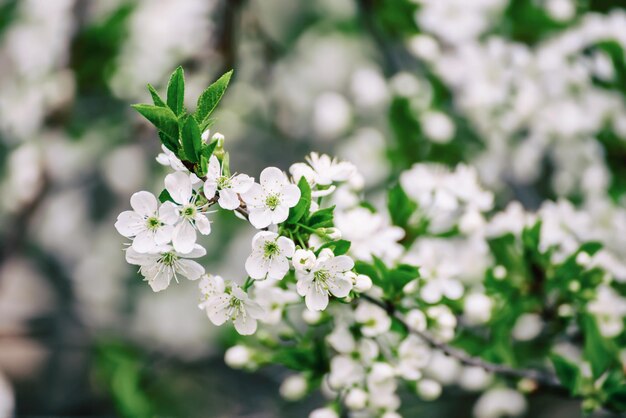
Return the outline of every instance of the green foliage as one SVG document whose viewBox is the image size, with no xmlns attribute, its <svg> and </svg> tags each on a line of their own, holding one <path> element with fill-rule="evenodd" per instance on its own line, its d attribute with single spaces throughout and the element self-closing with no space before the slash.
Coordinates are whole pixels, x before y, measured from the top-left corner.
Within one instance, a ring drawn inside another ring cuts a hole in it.
<svg viewBox="0 0 626 418">
<path fill-rule="evenodd" d="M 313 213 L 308 219 L 307 225 L 312 229 L 325 228 L 333 227 L 334 213 L 335 206 L 333 206 L 321 209 Z"/>
<path fill-rule="evenodd" d="M 168 201 L 174 202 L 174 200 L 166 189 L 163 189 L 161 193 L 159 194 L 158 198 L 161 203 Z"/>
<path fill-rule="evenodd" d="M 183 150 L 187 161 L 195 163 L 200 162 L 200 156 L 202 153 L 202 143 L 201 134 L 197 121 L 192 117 L 187 117 L 182 129 L 182 140 Z"/>
<path fill-rule="evenodd" d="M 288 218 L 286 222 L 289 224 L 294 224 L 300 221 L 304 216 L 308 214 L 310 210 L 311 200 L 311 189 L 309 184 L 304 177 L 301 177 L 298 183 L 298 187 L 301 193 L 300 199 L 296 205 L 290 209 Z"/>
<path fill-rule="evenodd" d="M 318 255 L 320 251 L 325 248 L 330 248 L 333 252 L 335 256 L 346 254 L 349 250 L 352 242 L 345 240 L 338 240 L 334 241 L 330 241 L 324 244 L 317 248 Z"/>
<path fill-rule="evenodd" d="M 172 139 L 178 139 L 179 133 L 178 121 L 176 115 L 168 108 L 145 104 L 136 104 L 131 106 L 148 120 L 162 133 Z"/>
<path fill-rule="evenodd" d="M 184 98 L 185 86 L 184 73 L 182 67 L 179 66 L 172 74 L 169 80 L 167 88 L 167 105 L 175 114 L 179 116 L 184 113 Z"/>
<path fill-rule="evenodd" d="M 420 277 L 419 270 L 417 267 L 406 264 L 401 264 L 393 268 L 389 268 L 382 260 L 374 256 L 373 261 L 369 263 L 362 261 L 356 261 L 355 266 L 355 272 L 366 275 L 372 279 L 372 283 L 382 288 L 386 299 L 392 301 L 402 296 L 404 286 L 411 281 Z"/>
<path fill-rule="evenodd" d="M 154 416 L 153 402 L 148 397 L 142 387 L 144 379 L 143 359 L 139 353 L 129 347 L 114 342 L 101 344 L 98 348 L 96 354 L 96 366 L 99 383 L 106 385 L 115 403 L 118 413 L 123 417 L 149 417 Z"/>
<path fill-rule="evenodd" d="M 550 357 L 557 376 L 562 385 L 568 389 L 572 395 L 577 395 L 580 389 L 581 381 L 581 372 L 579 366 L 564 357 L 553 353 Z"/>
<path fill-rule="evenodd" d="M 582 319 L 582 328 L 584 331 L 584 344 L 583 353 L 586 360 L 590 363 L 593 377 L 597 379 L 611 366 L 616 362 L 616 355 L 615 348 L 610 341 L 603 337 L 600 333 L 594 318 L 590 316 L 584 316 Z"/>
<path fill-rule="evenodd" d="M 417 209 L 417 204 L 410 200 L 400 185 L 399 184 L 389 189 L 387 206 L 391 217 L 392 223 L 397 226 L 401 227 L 406 230 L 408 227 L 409 220 L 411 216 Z"/>
<path fill-rule="evenodd" d="M 202 93 L 198 99 L 196 112 L 195 112 L 194 116 L 202 131 L 209 125 L 209 117 L 215 109 L 222 98 L 229 84 L 233 71 L 231 70 L 220 77 L 217 81 L 212 84 Z"/>
<path fill-rule="evenodd" d="M 153 100 L 154 105 L 160 107 L 166 107 L 167 105 L 162 99 L 159 95 L 158 93 L 151 84 L 147 84 L 147 87 L 150 93 Z"/>
</svg>

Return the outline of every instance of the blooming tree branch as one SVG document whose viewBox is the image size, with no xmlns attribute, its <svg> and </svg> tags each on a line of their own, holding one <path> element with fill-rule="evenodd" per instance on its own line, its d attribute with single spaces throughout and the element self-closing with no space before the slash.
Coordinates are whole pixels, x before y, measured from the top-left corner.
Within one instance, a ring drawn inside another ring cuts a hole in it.
<svg viewBox="0 0 626 418">
<path fill-rule="evenodd" d="M 591 259 L 601 248 L 600 243 L 581 241 L 575 233 L 567 248 L 546 240 L 544 233 L 550 226 L 550 216 L 531 214 L 514 205 L 493 216 L 494 195 L 483 189 L 473 168 L 462 164 L 453 169 L 433 164 L 416 164 L 401 173 L 387 196 L 387 209 L 378 209 L 363 198 L 364 179 L 352 163 L 313 153 L 286 173 L 275 167 L 264 168 L 257 179 L 244 173 L 232 173 L 223 135 L 208 133 L 215 120 L 211 116 L 230 83 L 230 71 L 201 93 L 194 113 L 184 107 L 184 75 L 180 67 L 171 76 L 165 100 L 149 85 L 153 103 L 133 107 L 158 129 L 163 151 L 156 160 L 170 169 L 158 198 L 146 190 L 131 196 L 131 209 L 120 214 L 115 225 L 119 233 L 132 241 L 126 251 L 126 261 L 136 266 L 154 292 L 163 291 L 182 278 L 198 282 L 200 307 L 215 326 L 231 323 L 243 338 L 226 352 L 227 364 L 254 369 L 265 364 L 281 364 L 298 372 L 283 382 L 282 395 L 294 401 L 318 386 L 332 399 L 326 407 L 312 412 L 311 417 L 336 417 L 342 407 L 371 416 L 395 418 L 401 401 L 396 393 L 399 381 L 405 381 L 423 400 L 437 399 L 445 382 L 480 391 L 513 380 L 521 391 L 531 392 L 542 386 L 583 400 L 584 409 L 621 409 L 626 379 L 620 369 L 616 338 L 624 329 L 614 315 L 602 309 L 601 298 L 612 299 L 617 288 L 609 287 L 608 273 Z M 211 234 L 213 209 L 231 212 L 257 230 L 244 265 L 248 277 L 231 279 L 208 273 L 198 260 L 206 254 L 201 238 Z M 584 333 L 584 345 L 577 348 L 583 360 L 581 365 L 559 353 L 557 344 L 573 331 Z M 459 257 L 468 257 L 467 269 L 475 268 L 479 260 L 487 260 L 476 275 L 467 277 L 459 265 Z M 541 316 L 547 303 L 558 306 L 559 317 L 552 320 Z M 536 355 L 524 357 L 518 350 L 525 342 Z M 553 366 L 554 372 L 534 368 L 536 364 Z M 464 373 L 456 380 L 448 374 L 462 368 Z"/>
</svg>

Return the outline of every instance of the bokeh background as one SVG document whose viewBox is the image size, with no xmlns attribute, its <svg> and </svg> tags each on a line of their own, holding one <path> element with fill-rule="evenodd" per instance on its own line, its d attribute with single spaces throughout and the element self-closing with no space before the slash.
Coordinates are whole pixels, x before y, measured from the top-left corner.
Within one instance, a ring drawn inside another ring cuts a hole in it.
<svg viewBox="0 0 626 418">
<path fill-rule="evenodd" d="M 223 362 L 224 347 L 235 337 L 227 330 L 214 328 L 197 306 L 196 286 L 187 282 L 154 295 L 123 258 L 123 240 L 112 227 L 118 213 L 127 208 L 130 195 L 141 188 L 158 193 L 165 169 L 153 159 L 160 150 L 156 134 L 128 105 L 149 100 L 146 82 L 163 91 L 172 70 L 180 64 L 185 68 L 188 97 L 193 98 L 228 68 L 236 74 L 217 114 L 215 129 L 225 135 L 233 169 L 255 176 L 268 164 L 285 169 L 312 150 L 331 153 L 354 162 L 365 177 L 369 196 L 382 200 L 381 190 L 416 161 L 475 164 L 485 185 L 496 192 L 499 208 L 514 198 L 533 210 L 545 199 L 566 197 L 586 206 L 601 205 L 606 196 L 623 203 L 626 163 L 626 60 L 626 2 L 621 0 L 315 0 L 0 0 L 0 416 L 95 416 L 300 417 L 323 402 L 318 394 L 294 405 L 281 399 L 277 390 L 285 370 L 270 367 L 252 374 L 229 369 Z M 224 215 L 207 241 L 206 270 L 228 277 L 242 274 L 251 232 Z M 401 411 L 408 417 L 470 417 L 477 395 L 452 388 L 438 401 L 425 404 L 406 391 Z M 530 397 L 529 417 L 580 417 L 579 404 L 539 394 Z"/>
</svg>

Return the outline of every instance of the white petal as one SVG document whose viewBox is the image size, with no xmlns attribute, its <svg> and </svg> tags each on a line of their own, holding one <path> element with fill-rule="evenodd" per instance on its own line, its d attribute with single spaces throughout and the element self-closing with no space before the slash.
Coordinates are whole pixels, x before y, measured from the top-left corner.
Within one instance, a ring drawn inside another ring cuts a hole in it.
<svg viewBox="0 0 626 418">
<path fill-rule="evenodd" d="M 277 239 L 277 243 L 281 251 L 281 255 L 282 255 L 286 257 L 292 257 L 295 251 L 295 245 L 293 241 L 290 239 L 282 236 Z"/>
<path fill-rule="evenodd" d="M 211 230 L 211 225 L 209 220 L 208 220 L 207 216 L 201 213 L 197 213 L 194 217 L 195 225 L 198 230 L 201 234 L 206 235 L 210 234 Z"/>
<path fill-rule="evenodd" d="M 130 264 L 136 265 L 143 266 L 154 264 L 159 257 L 159 254 L 150 254 L 140 253 L 135 250 L 130 246 L 126 251 L 125 255 L 126 261 Z"/>
<path fill-rule="evenodd" d="M 157 246 L 160 246 L 168 243 L 171 241 L 174 229 L 173 225 L 163 225 L 156 230 L 154 236 L 154 241 Z"/>
<path fill-rule="evenodd" d="M 158 271 L 156 275 L 149 280 L 148 282 L 154 292 L 158 292 L 163 290 L 168 287 L 173 276 L 171 268 L 166 268 Z"/>
<path fill-rule="evenodd" d="M 264 246 L 266 241 L 271 240 L 275 240 L 278 236 L 278 234 L 274 232 L 268 231 L 260 231 L 255 234 L 255 235 L 252 240 L 252 250 L 256 249 L 261 248 Z"/>
<path fill-rule="evenodd" d="M 281 192 L 282 187 L 287 181 L 286 175 L 279 169 L 275 167 L 267 167 L 261 172 L 260 179 L 260 183 L 264 191 L 268 193 L 276 194 Z"/>
<path fill-rule="evenodd" d="M 126 237 L 132 237 L 136 235 L 142 231 L 146 229 L 146 222 L 144 217 L 133 211 L 125 211 L 120 213 L 115 224 L 115 227 L 120 234 Z"/>
<path fill-rule="evenodd" d="M 328 268 L 330 270 L 334 272 L 345 272 L 351 270 L 354 266 L 354 262 L 351 257 L 344 255 L 334 257 L 325 262 L 325 264 Z"/>
<path fill-rule="evenodd" d="M 232 190 L 233 190 L 237 193 L 244 193 L 248 192 L 254 183 L 254 178 L 251 177 L 245 174 L 240 174 L 233 177 L 231 181 L 232 186 Z"/>
<path fill-rule="evenodd" d="M 296 288 L 297 292 L 300 296 L 304 296 L 308 294 L 310 292 L 313 285 L 311 277 L 306 277 L 298 280 L 296 284 Z"/>
<path fill-rule="evenodd" d="M 159 219 L 164 223 L 168 225 L 172 225 L 176 223 L 180 217 L 179 212 L 177 207 L 174 203 L 170 201 L 165 201 L 159 209 Z"/>
<path fill-rule="evenodd" d="M 257 328 L 257 320 L 253 318 L 249 315 L 240 315 L 234 319 L 234 324 L 235 328 L 239 334 L 244 335 L 249 335 L 254 334 Z"/>
<path fill-rule="evenodd" d="M 352 282 L 345 278 L 336 278 L 333 280 L 329 280 L 328 285 L 329 291 L 335 296 L 341 298 L 347 296 L 352 288 Z"/>
<path fill-rule="evenodd" d="M 286 206 L 282 205 L 275 207 L 275 210 L 271 211 L 271 222 L 274 224 L 278 224 L 283 222 L 287 219 L 289 214 L 289 210 Z"/>
<path fill-rule="evenodd" d="M 228 314 L 228 309 L 230 302 L 231 296 L 227 294 L 220 294 L 210 298 L 205 305 L 207 314 L 212 323 L 218 326 L 223 324 L 229 319 Z"/>
<path fill-rule="evenodd" d="M 257 183 L 253 183 L 249 190 L 241 195 L 242 199 L 248 206 L 255 207 L 264 206 L 264 202 L 265 194 L 261 185 Z"/>
<path fill-rule="evenodd" d="M 423 286 L 420 292 L 420 294 L 423 300 L 428 303 L 435 303 L 441 300 L 442 295 L 440 288 L 437 284 L 431 282 Z"/>
<path fill-rule="evenodd" d="M 192 184 L 189 175 L 183 172 L 176 172 L 166 176 L 164 181 L 165 187 L 174 201 L 180 204 L 186 204 L 190 201 L 192 194 Z"/>
<path fill-rule="evenodd" d="M 267 262 L 260 252 L 253 252 L 247 259 L 245 265 L 245 269 L 249 276 L 254 279 L 264 279 L 268 272 L 269 267 Z"/>
<path fill-rule="evenodd" d="M 146 191 L 142 191 L 135 193 L 131 196 L 130 201 L 131 207 L 139 214 L 143 216 L 152 216 L 156 212 L 158 203 L 156 198 L 153 194 Z"/>
<path fill-rule="evenodd" d="M 276 280 L 280 280 L 283 279 L 289 270 L 289 265 L 288 261 L 286 257 L 279 256 L 273 259 L 269 264 L 268 278 Z"/>
<path fill-rule="evenodd" d="M 281 191 L 283 204 L 287 206 L 287 207 L 291 207 L 295 206 L 298 202 L 300 198 L 301 194 L 300 189 L 296 185 L 292 184 L 288 184 L 283 186 Z"/>
<path fill-rule="evenodd" d="M 211 199 L 214 197 L 217 190 L 217 181 L 211 178 L 208 178 L 205 182 L 203 188 L 205 196 L 207 199 Z"/>
<path fill-rule="evenodd" d="M 207 175 L 208 178 L 211 179 L 215 180 L 221 176 L 221 172 L 220 165 L 218 158 L 214 155 L 212 155 L 209 160 Z"/>
<path fill-rule="evenodd" d="M 464 289 L 462 284 L 456 280 L 450 279 L 446 281 L 443 290 L 446 297 L 452 300 L 458 300 L 463 294 Z"/>
<path fill-rule="evenodd" d="M 154 235 L 152 231 L 145 230 L 138 234 L 133 241 L 132 246 L 133 249 L 140 253 L 145 253 L 153 251 L 157 246 L 155 242 Z"/>
<path fill-rule="evenodd" d="M 327 292 L 322 290 L 318 291 L 316 286 L 312 286 L 308 292 L 305 297 L 305 303 L 308 309 L 314 311 L 322 311 L 327 307 L 329 300 Z"/>
<path fill-rule="evenodd" d="M 240 205 L 239 197 L 235 191 L 231 189 L 224 189 L 220 191 L 220 197 L 218 201 L 219 205 L 224 209 L 229 210 L 233 210 L 239 207 Z"/>
<path fill-rule="evenodd" d="M 196 280 L 205 273 L 205 269 L 200 264 L 195 261 L 186 259 L 178 260 L 176 267 L 176 271 L 186 277 L 190 280 Z"/>
<path fill-rule="evenodd" d="M 272 218 L 272 212 L 268 209 L 251 209 L 249 216 L 249 221 L 255 228 L 259 229 L 264 228 L 271 224 Z"/>
<path fill-rule="evenodd" d="M 257 303 L 256 302 L 251 300 L 247 300 L 244 304 L 246 311 L 246 313 L 252 317 L 252 318 L 259 319 L 265 316 L 265 312 L 263 308 Z"/>
<path fill-rule="evenodd" d="M 192 251 L 196 242 L 196 232 L 194 228 L 190 223 L 191 222 L 185 220 L 177 225 L 174 230 L 172 242 L 175 250 L 180 253 L 186 254 Z"/>
<path fill-rule="evenodd" d="M 182 255 L 186 258 L 198 258 L 203 256 L 206 255 L 206 249 L 200 245 L 196 244 L 191 252 Z"/>
</svg>

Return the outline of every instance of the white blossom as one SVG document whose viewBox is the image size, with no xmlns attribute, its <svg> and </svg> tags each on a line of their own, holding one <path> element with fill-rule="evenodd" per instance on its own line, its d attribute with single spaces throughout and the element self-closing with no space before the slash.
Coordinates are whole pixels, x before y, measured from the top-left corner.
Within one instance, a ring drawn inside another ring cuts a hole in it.
<svg viewBox="0 0 626 418">
<path fill-rule="evenodd" d="M 297 204 L 300 198 L 300 190 L 296 185 L 289 183 L 285 174 L 277 168 L 273 167 L 268 167 L 261 172 L 260 179 L 260 183 L 254 183 L 248 191 L 241 196 L 248 207 L 250 212 L 249 217 L 251 224 L 258 229 L 268 227 L 269 225 L 283 223 L 288 217 L 289 213 L 289 209 Z"/>
<path fill-rule="evenodd" d="M 267 231 L 260 231 L 253 237 L 252 244 L 252 253 L 247 259 L 245 265 L 246 271 L 251 278 L 258 280 L 268 278 L 268 279 L 279 280 L 285 276 L 289 270 L 289 259 L 293 256 L 295 249 L 293 241 L 276 233 Z"/>
<path fill-rule="evenodd" d="M 231 283 L 223 292 L 215 295 L 208 298 L 204 304 L 207 314 L 212 323 L 218 326 L 222 325 L 228 320 L 232 321 L 238 333 L 242 335 L 249 335 L 254 333 L 257 328 L 257 319 L 262 318 L 264 313 L 262 308 L 255 301 L 251 300 L 248 296 L 238 285 Z"/>
<path fill-rule="evenodd" d="M 115 226 L 119 233 L 124 236 L 129 238 L 133 238 L 132 248 L 137 251 L 142 253 L 154 251 L 160 246 L 167 244 L 171 241 L 174 230 L 174 225 L 178 219 L 175 207 L 171 202 L 165 202 L 159 208 L 156 197 L 150 193 L 143 190 L 132 195 L 130 201 L 133 211 L 124 211 L 118 216 Z"/>
<path fill-rule="evenodd" d="M 209 161 L 207 174 L 207 178 L 203 187 L 206 199 L 213 199 L 216 193 L 219 193 L 218 203 L 223 209 L 232 210 L 237 209 L 240 205 L 239 195 L 243 194 L 250 190 L 254 183 L 254 179 L 244 174 L 238 174 L 230 176 L 225 176 L 223 172 L 223 167 L 216 156 L 212 155 Z"/>
<path fill-rule="evenodd" d="M 309 269 L 305 271 L 297 271 L 296 274 L 298 279 L 297 286 L 297 290 L 300 295 L 305 297 L 306 306 L 311 310 L 323 310 L 327 307 L 330 293 L 336 297 L 342 298 L 348 295 L 353 285 L 351 279 L 347 273 L 354 267 L 354 262 L 350 257 L 343 255 L 335 257 L 330 250 L 324 249 L 316 259 L 314 265 Z"/>
<path fill-rule="evenodd" d="M 169 285 L 173 277 L 178 283 L 178 275 L 183 276 L 191 280 L 197 280 L 205 273 L 205 269 L 199 263 L 188 259 L 201 257 L 205 255 L 207 251 L 202 247 L 196 244 L 190 252 L 184 253 L 176 252 L 171 246 L 167 245 L 159 248 L 158 252 L 152 253 L 139 253 L 131 247 L 126 250 L 126 259 L 129 264 L 140 266 L 140 272 L 151 287 L 153 291 L 157 292 L 166 289 Z"/>
<path fill-rule="evenodd" d="M 165 187 L 171 197 L 176 204 L 180 219 L 174 230 L 172 242 L 177 252 L 186 253 L 192 250 L 196 242 L 196 229 L 203 235 L 208 235 L 211 231 L 211 225 L 206 215 L 202 212 L 203 206 L 198 206 L 197 201 L 198 195 L 193 193 L 192 181 L 189 175 L 179 171 L 165 176 Z"/>
</svg>

